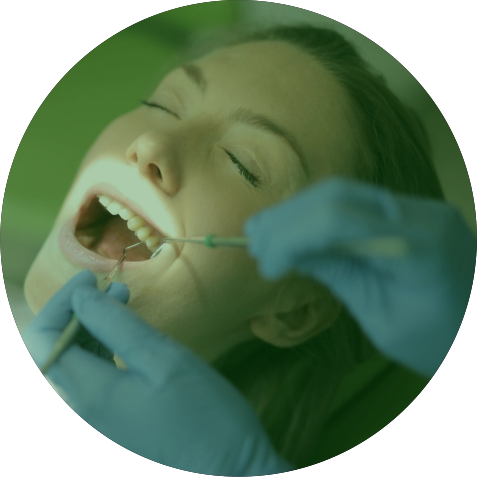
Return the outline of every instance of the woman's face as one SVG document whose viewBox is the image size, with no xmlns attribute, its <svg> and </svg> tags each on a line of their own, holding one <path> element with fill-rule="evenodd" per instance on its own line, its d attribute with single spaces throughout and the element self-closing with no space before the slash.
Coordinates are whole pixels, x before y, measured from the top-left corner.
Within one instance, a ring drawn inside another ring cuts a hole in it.
<svg viewBox="0 0 477 477">
<path fill-rule="evenodd" d="M 87 267 L 102 276 L 112 268 L 125 246 L 138 241 L 121 217 L 102 212 L 96 197 L 103 194 L 145 221 L 154 236 L 203 236 L 211 233 L 228 236 L 241 235 L 244 222 L 254 213 L 289 196 L 315 179 L 327 175 L 346 153 L 342 148 L 348 135 L 344 96 L 340 88 L 321 65 L 296 47 L 280 42 L 256 42 L 221 49 L 171 72 L 148 99 L 148 103 L 118 118 L 103 131 L 86 156 L 50 234 L 28 275 L 25 288 L 28 302 L 36 313 L 70 277 Z M 187 244 L 165 246 L 157 257 L 147 260 L 150 254 L 144 244 L 131 252 L 116 279 L 127 284 L 131 292 L 130 305 L 145 321 L 171 335 L 210 361 L 232 346 L 251 337 L 249 322 L 252 318 L 277 310 L 277 284 L 264 281 L 259 276 L 254 262 L 243 249 L 214 249 Z"/>
</svg>

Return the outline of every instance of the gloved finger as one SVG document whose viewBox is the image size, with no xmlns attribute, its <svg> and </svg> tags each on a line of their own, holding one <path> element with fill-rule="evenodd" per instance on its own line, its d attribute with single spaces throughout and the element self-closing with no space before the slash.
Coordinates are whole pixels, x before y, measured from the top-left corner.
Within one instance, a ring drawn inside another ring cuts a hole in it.
<svg viewBox="0 0 477 477">
<path fill-rule="evenodd" d="M 260 230 L 255 230 L 255 235 L 268 238 L 269 242 L 277 236 L 277 231 L 281 231 L 280 236 L 285 238 L 280 243 L 291 242 L 295 239 L 301 239 L 303 244 L 312 243 L 324 248 L 343 242 L 368 236 L 371 230 L 387 225 L 391 222 L 396 222 L 399 215 L 399 206 L 387 190 L 348 181 L 334 179 L 326 181 L 304 191 L 288 201 L 261 212 L 255 225 Z M 303 234 L 303 230 L 309 233 Z"/>
<path fill-rule="evenodd" d="M 79 415 L 96 428 L 95 423 L 111 404 L 109 398 L 113 394 L 118 381 L 124 378 L 124 371 L 117 369 L 113 363 L 100 358 L 82 349 L 75 344 L 67 349 L 47 372 L 47 379 L 61 389 L 60 395 Z"/>
<path fill-rule="evenodd" d="M 125 283 L 115 282 L 110 284 L 110 285 L 106 291 L 106 294 L 120 301 L 125 304 L 129 301 L 130 293 L 128 288 Z"/>
<path fill-rule="evenodd" d="M 79 346 L 83 349 L 98 356 L 102 358 L 110 361 L 114 361 L 114 353 L 107 348 L 88 332 L 84 326 L 80 326 L 79 330 L 74 337 L 73 342 Z"/>
<path fill-rule="evenodd" d="M 250 241 L 249 254 L 258 260 L 259 269 L 266 278 L 277 278 L 290 270 L 298 257 L 306 251 L 303 242 L 311 240 L 315 243 L 324 231 L 321 226 L 323 211 L 319 211 L 324 199 L 319 197 L 325 195 L 322 185 L 316 185 L 281 203 L 264 210 L 252 217 L 245 223 L 244 232 Z"/>
<path fill-rule="evenodd" d="M 399 215 L 399 209 L 394 200 L 388 192 L 378 188 L 339 180 L 330 180 L 324 185 L 318 184 L 286 202 L 262 212 L 248 221 L 245 226 L 245 234 L 251 239 L 250 254 L 258 260 L 260 270 L 266 277 L 277 278 L 292 269 L 297 263 L 311 253 L 315 254 L 336 251 L 337 247 L 352 245 L 377 236 L 389 235 L 395 230 Z"/>
<path fill-rule="evenodd" d="M 350 311 L 354 306 L 361 307 L 363 300 L 372 300 L 377 294 L 375 288 L 381 284 L 383 280 L 380 271 L 371 266 L 361 259 L 352 257 L 343 258 L 342 256 L 329 254 L 330 255 L 320 255 L 313 259 L 305 260 L 297 264 L 297 271 L 303 274 L 314 278 L 329 288 L 333 294 L 348 304 Z M 352 300 L 348 299 L 350 295 L 354 296 Z"/>
<path fill-rule="evenodd" d="M 150 367 L 152 356 L 159 352 L 160 344 L 163 343 L 166 348 L 168 339 L 157 330 L 147 324 L 132 310 L 122 303 L 105 294 L 101 293 L 95 286 L 86 285 L 76 289 L 72 297 L 72 303 L 73 309 L 80 322 L 84 325 L 87 330 L 109 349 L 117 353 L 129 368 L 144 373 Z"/>
<path fill-rule="evenodd" d="M 104 359 L 113 361 L 114 353 L 102 344 L 97 338 L 90 334 L 84 326 L 81 326 L 74 339 L 74 342 L 79 345 L 82 349 L 86 350 Z M 111 283 L 106 292 L 108 295 L 124 303 L 127 303 L 129 296 L 129 291 L 125 283 Z"/>
<path fill-rule="evenodd" d="M 49 301 L 35 318 L 29 326 L 32 331 L 38 331 L 43 329 L 51 331 L 62 331 L 71 318 L 72 313 L 71 302 L 71 298 L 72 294 L 77 287 L 83 285 L 89 285 L 96 286 L 96 278 L 92 272 L 88 270 L 84 270 L 69 280 Z"/>
</svg>

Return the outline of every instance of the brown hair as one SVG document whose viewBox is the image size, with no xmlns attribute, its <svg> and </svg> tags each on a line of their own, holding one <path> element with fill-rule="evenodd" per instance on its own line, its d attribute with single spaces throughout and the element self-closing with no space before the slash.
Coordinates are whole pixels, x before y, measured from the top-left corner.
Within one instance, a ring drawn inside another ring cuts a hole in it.
<svg viewBox="0 0 477 477">
<path fill-rule="evenodd" d="M 316 463 L 316 444 L 318 435 L 335 392 L 344 375 L 373 352 L 371 346 L 347 311 L 323 288 L 320 292 L 322 300 L 327 300 L 330 311 L 338 317 L 332 326 L 303 344 L 292 348 L 276 348 L 257 339 L 236 347 L 218 360 L 215 365 L 252 403 L 277 450 L 298 468 Z M 345 174 L 363 181 L 385 187 L 393 191 L 425 197 L 443 199 L 443 194 L 431 160 L 429 143 L 424 129 L 415 114 L 402 103 L 387 86 L 384 78 L 375 72 L 359 55 L 356 50 L 343 36 L 332 30 L 302 25 L 298 26 L 280 26 L 253 33 L 232 42 L 236 44 L 255 41 L 285 41 L 307 52 L 328 69 L 347 92 L 353 123 L 359 133 L 358 144 Z"/>
</svg>

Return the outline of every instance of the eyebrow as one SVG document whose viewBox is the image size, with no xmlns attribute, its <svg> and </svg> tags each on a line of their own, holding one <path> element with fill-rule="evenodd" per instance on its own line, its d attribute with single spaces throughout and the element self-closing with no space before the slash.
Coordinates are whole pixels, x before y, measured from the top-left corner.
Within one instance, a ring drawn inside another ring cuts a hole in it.
<svg viewBox="0 0 477 477">
<path fill-rule="evenodd" d="M 202 93 L 206 93 L 205 92 L 208 86 L 208 84 L 204 76 L 202 69 L 196 65 L 191 63 L 188 63 L 181 66 L 180 68 L 184 71 L 188 78 L 198 86 Z"/>
<path fill-rule="evenodd" d="M 310 175 L 308 164 L 301 148 L 298 142 L 292 133 L 279 126 L 265 115 L 255 113 L 249 109 L 239 108 L 228 116 L 229 120 L 250 126 L 282 138 L 287 142 L 297 155 L 301 166 L 307 177 L 311 176 Z M 203 94 L 207 90 L 208 84 L 201 68 L 193 63 L 187 63 L 180 67 L 191 81 L 195 83 Z"/>
</svg>

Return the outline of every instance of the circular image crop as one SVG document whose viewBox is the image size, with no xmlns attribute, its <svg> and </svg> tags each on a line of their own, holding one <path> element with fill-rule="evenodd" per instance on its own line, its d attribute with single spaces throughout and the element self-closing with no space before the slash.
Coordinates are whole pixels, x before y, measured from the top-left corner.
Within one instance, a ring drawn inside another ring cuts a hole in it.
<svg viewBox="0 0 477 477">
<path fill-rule="evenodd" d="M 36 363 L 44 364 L 53 344 L 81 300 L 64 286 L 83 270 L 90 270 L 105 289 L 104 280 L 113 269 L 112 282 L 122 282 L 109 290 L 118 308 L 94 310 L 85 297 L 84 307 L 102 326 L 84 323 L 46 373 L 72 408 L 105 436 L 141 456 L 186 471 L 236 476 L 230 446 L 240 450 L 248 427 L 292 466 L 272 466 L 272 473 L 311 466 L 339 455 L 368 439 L 394 420 L 422 392 L 453 342 L 470 295 L 476 252 L 465 255 L 475 235 L 475 208 L 467 170 L 453 133 L 431 97 L 400 63 L 371 40 L 340 23 L 310 11 L 267 2 L 216 1 L 177 8 L 140 21 L 104 41 L 69 70 L 42 103 L 23 136 L 8 177 L 2 213 L 2 266 L 9 301 L 17 325 Z M 432 261 L 432 246 L 446 242 L 465 263 L 454 276 Z M 463 218 L 449 233 L 439 207 L 447 203 Z M 442 306 L 438 294 L 459 288 L 459 306 Z M 439 316 L 458 308 L 459 323 L 441 326 Z M 158 352 L 163 334 L 171 338 L 170 361 Z M 50 328 L 50 336 L 31 325 L 40 317 Z M 157 428 L 172 422 L 165 441 Z M 211 454 L 210 473 L 202 456 Z M 446 276 L 434 287 L 436 272 Z M 445 279 L 463 281 L 449 288 Z M 73 283 L 93 283 L 91 277 Z M 244 456 L 253 460 L 255 449 Z"/>
</svg>

